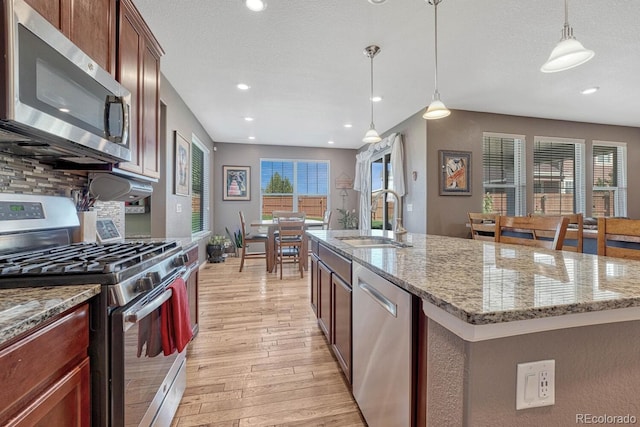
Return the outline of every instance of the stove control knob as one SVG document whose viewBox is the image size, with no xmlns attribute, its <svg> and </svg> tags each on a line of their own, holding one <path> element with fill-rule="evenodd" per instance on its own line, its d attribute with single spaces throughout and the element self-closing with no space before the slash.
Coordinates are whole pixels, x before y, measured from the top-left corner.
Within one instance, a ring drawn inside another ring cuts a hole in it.
<svg viewBox="0 0 640 427">
<path fill-rule="evenodd" d="M 173 263 L 174 267 L 180 267 L 185 265 L 188 260 L 188 258 L 185 254 L 181 254 L 174 259 Z"/>
<path fill-rule="evenodd" d="M 146 278 L 147 278 L 152 281 L 152 286 L 154 286 L 158 285 L 161 281 L 162 279 L 159 272 L 155 271 L 147 273 Z"/>
<path fill-rule="evenodd" d="M 136 283 L 136 290 L 140 292 L 143 291 L 147 291 L 153 289 L 153 282 L 151 278 L 147 276 L 139 279 Z"/>
</svg>

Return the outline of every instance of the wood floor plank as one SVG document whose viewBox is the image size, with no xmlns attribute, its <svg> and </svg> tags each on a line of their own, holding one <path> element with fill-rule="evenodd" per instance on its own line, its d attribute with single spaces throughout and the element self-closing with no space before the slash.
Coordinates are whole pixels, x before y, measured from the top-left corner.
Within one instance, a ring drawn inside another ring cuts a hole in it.
<svg viewBox="0 0 640 427">
<path fill-rule="evenodd" d="M 283 281 L 278 275 L 265 273 L 263 264 L 246 265 L 242 273 L 238 273 L 238 259 L 230 258 L 224 263 L 207 265 L 200 273 L 200 333 L 190 345 L 187 356 L 187 389 L 171 427 L 222 426 L 366 426 L 355 403 L 337 362 L 330 350 L 310 306 L 308 277 L 300 278 L 296 267 L 285 266 Z"/>
</svg>

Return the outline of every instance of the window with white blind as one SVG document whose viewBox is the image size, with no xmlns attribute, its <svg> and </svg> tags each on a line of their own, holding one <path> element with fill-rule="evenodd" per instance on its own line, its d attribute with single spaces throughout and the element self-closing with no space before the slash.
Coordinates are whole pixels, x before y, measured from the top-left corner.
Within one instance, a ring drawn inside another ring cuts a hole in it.
<svg viewBox="0 0 640 427">
<path fill-rule="evenodd" d="M 192 135 L 191 155 L 192 165 L 191 201 L 192 209 L 192 234 L 196 234 L 204 231 L 208 231 L 210 227 L 209 221 L 210 179 L 210 170 L 209 151 L 199 140 L 195 135 Z"/>
<path fill-rule="evenodd" d="M 293 160 L 261 159 L 260 181 L 261 185 L 261 212 L 262 218 L 271 219 L 273 211 L 300 211 L 306 213 L 307 218 L 316 219 L 323 219 L 324 211 L 328 208 L 329 182 L 329 161 Z"/>
<path fill-rule="evenodd" d="M 585 212 L 585 155 L 584 140 L 569 139 L 563 138 L 535 137 L 534 144 L 534 166 L 533 177 L 534 199 L 534 213 L 558 215 Z"/>
<path fill-rule="evenodd" d="M 593 141 L 592 150 L 593 182 L 592 207 L 592 216 L 596 217 L 603 216 L 627 216 L 627 166 L 626 143 L 621 143 L 598 141 Z"/>
<path fill-rule="evenodd" d="M 526 214 L 526 186 L 525 163 L 525 136 L 488 133 L 483 133 L 483 212 L 493 212 L 503 215 L 513 216 Z"/>
</svg>

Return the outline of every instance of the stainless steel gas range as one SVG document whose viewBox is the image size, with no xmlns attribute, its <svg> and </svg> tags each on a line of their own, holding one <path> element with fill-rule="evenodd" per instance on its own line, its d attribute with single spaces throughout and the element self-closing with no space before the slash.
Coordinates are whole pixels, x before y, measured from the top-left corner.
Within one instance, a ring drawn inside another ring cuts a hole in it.
<svg viewBox="0 0 640 427">
<path fill-rule="evenodd" d="M 169 426 L 182 396 L 186 384 L 185 365 L 186 350 L 165 355 L 161 342 L 162 305 L 172 297 L 171 284 L 180 279 L 187 281 L 191 271 L 187 266 L 186 258 L 179 243 L 172 241 L 96 243 L 70 243 L 70 231 L 79 224 L 72 200 L 62 197 L 0 194 L 0 288 L 33 287 L 97 283 L 103 285 L 100 297 L 95 299 L 90 306 L 90 352 L 93 426 Z"/>
</svg>

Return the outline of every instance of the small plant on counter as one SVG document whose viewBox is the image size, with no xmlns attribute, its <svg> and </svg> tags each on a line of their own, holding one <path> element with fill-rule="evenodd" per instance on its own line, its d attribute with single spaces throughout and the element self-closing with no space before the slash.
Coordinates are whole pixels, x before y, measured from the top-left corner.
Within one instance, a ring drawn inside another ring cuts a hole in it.
<svg viewBox="0 0 640 427">
<path fill-rule="evenodd" d="M 355 209 L 351 210 L 338 208 L 338 212 L 340 213 L 340 217 L 338 221 L 341 225 L 343 229 L 356 229 L 358 226 L 358 218 Z"/>
</svg>

